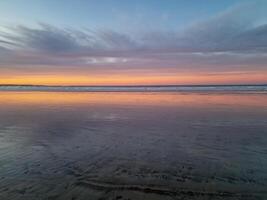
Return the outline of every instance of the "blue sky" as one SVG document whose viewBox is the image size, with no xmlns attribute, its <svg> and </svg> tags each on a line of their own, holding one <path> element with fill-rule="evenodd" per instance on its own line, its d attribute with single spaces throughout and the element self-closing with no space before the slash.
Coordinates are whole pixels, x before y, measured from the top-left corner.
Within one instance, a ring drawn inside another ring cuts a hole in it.
<svg viewBox="0 0 267 200">
<path fill-rule="evenodd" d="M 231 83 L 255 82 L 260 83 L 265 82 L 267 75 L 267 1 L 261 0 L 161 0 L 122 0 L 56 0 L 1 0 L 0 5 L 0 71 L 2 76 L 9 77 L 13 74 L 17 76 L 48 74 L 64 74 L 68 72 L 93 76 L 112 74 L 118 75 L 133 74 L 137 77 L 153 76 L 158 77 L 172 77 L 175 83 L 180 83 L 181 76 L 185 74 L 190 77 L 190 73 L 196 76 L 205 74 L 209 78 L 214 75 L 214 83 L 218 82 L 218 76 L 234 76 L 238 74 L 244 78 L 236 80 L 231 79 Z M 255 77 L 250 79 L 254 73 Z"/>
<path fill-rule="evenodd" d="M 25 1 L 17 0 L 2 0 L 0 3 L 0 18 L 2 23 L 10 24 L 28 24 L 33 25 L 37 22 L 43 22 L 58 26 L 70 26 L 78 28 L 86 27 L 95 28 L 115 29 L 122 31 L 150 28 L 155 30 L 160 29 L 165 29 L 175 30 L 183 28 L 194 22 L 208 18 L 240 2 L 236 0 L 225 0 L 221 1 L 207 0 L 202 0 L 198 1 L 194 0 L 163 0 L 159 1 L 151 0 L 101 0 L 103 1 L 95 0 L 29 0 Z"/>
</svg>

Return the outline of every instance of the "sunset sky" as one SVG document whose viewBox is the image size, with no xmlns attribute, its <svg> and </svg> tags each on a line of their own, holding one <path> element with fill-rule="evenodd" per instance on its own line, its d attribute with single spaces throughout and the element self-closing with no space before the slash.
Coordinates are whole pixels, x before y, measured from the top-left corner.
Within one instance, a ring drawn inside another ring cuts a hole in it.
<svg viewBox="0 0 267 200">
<path fill-rule="evenodd" d="M 191 84 L 262 84 L 267 83 L 267 1 L 261 0 L 142 0 L 0 0 L 0 84 L 30 84 L 53 85 L 158 85 Z"/>
</svg>

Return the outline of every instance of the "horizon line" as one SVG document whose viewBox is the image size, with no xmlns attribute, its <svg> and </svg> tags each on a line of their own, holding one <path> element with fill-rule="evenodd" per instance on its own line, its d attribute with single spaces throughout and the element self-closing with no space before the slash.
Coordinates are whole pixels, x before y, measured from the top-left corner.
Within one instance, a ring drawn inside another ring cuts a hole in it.
<svg viewBox="0 0 267 200">
<path fill-rule="evenodd" d="M 13 87 L 17 86 L 30 87 L 198 87 L 217 86 L 217 87 L 224 86 L 267 86 L 267 83 L 264 83 L 260 84 L 177 84 L 159 85 L 55 85 L 29 84 L 0 84 L 0 87 Z"/>
</svg>

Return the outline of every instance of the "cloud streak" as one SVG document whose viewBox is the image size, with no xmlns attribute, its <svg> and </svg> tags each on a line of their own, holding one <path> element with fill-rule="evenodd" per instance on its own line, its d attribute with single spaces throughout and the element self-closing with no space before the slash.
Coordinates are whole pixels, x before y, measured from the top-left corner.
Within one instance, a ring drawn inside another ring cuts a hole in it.
<svg viewBox="0 0 267 200">
<path fill-rule="evenodd" d="M 215 68 L 252 65 L 261 68 L 267 63 L 267 22 L 265 18 L 266 4 L 264 1 L 255 1 L 258 3 L 247 3 L 233 7 L 205 21 L 199 22 L 191 25 L 185 30 L 177 32 L 156 32 L 136 35 L 107 30 L 95 30 L 85 29 L 79 30 L 71 28 L 60 28 L 47 24 L 40 23 L 36 28 L 19 25 L 20 26 L 6 28 L 7 31 L 0 31 L 0 67 L 24 65 L 62 66 L 93 67 L 97 66 L 131 68 L 170 68 L 185 69 L 200 66 Z"/>
</svg>

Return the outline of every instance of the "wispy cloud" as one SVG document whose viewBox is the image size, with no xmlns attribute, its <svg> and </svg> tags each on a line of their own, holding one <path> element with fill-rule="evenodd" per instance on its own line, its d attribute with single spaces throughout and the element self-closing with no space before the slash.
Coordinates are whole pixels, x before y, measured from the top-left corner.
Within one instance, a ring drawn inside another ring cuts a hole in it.
<svg viewBox="0 0 267 200">
<path fill-rule="evenodd" d="M 6 31 L 0 31 L 0 66 L 25 65 L 47 65 L 60 66 L 69 65 L 87 67 L 101 65 L 109 66 L 136 67 L 162 67 L 185 68 L 189 66 L 193 67 L 198 65 L 214 67 L 219 66 L 248 65 L 261 66 L 267 63 L 267 36 L 266 3 L 263 1 L 256 1 L 256 3 L 247 3 L 233 7 L 207 20 L 190 25 L 187 29 L 179 32 L 157 32 L 135 35 L 108 30 L 95 30 L 85 29 L 79 30 L 71 28 L 61 28 L 46 24 L 41 23 L 38 27 L 30 27 L 19 25 L 15 27 L 6 27 Z"/>
</svg>

